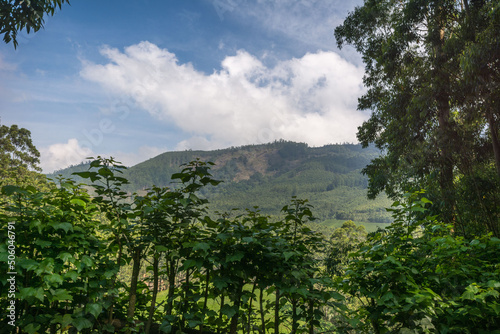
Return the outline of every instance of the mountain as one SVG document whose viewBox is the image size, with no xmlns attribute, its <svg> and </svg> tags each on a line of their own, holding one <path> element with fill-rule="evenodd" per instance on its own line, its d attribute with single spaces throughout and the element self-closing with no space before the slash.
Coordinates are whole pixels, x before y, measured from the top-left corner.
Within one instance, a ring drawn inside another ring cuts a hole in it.
<svg viewBox="0 0 500 334">
<path fill-rule="evenodd" d="M 281 208 L 289 202 L 292 196 L 308 200 L 314 207 L 313 212 L 322 224 L 338 224 L 349 219 L 366 225 L 375 224 L 379 225 L 390 222 L 390 217 L 384 208 L 391 206 L 387 198 L 372 200 L 366 199 L 367 178 L 361 174 L 361 169 L 381 153 L 373 147 L 362 149 L 360 145 L 350 144 L 329 145 L 321 147 L 310 147 L 306 144 L 286 141 L 277 141 L 269 144 L 253 145 L 210 151 L 195 151 L 167 152 L 129 168 L 123 175 L 131 181 L 127 189 L 131 192 L 139 192 L 153 185 L 162 186 L 172 185 L 171 175 L 180 171 L 180 165 L 199 158 L 203 161 L 211 161 L 215 163 L 211 170 L 214 178 L 225 182 L 217 186 L 204 189 L 201 194 L 209 199 L 211 208 L 220 212 L 227 212 L 234 208 L 244 209 L 258 206 L 262 213 L 272 215 L 278 214 Z M 88 168 L 88 165 L 79 165 L 57 172 L 67 176 L 72 172 Z"/>
</svg>

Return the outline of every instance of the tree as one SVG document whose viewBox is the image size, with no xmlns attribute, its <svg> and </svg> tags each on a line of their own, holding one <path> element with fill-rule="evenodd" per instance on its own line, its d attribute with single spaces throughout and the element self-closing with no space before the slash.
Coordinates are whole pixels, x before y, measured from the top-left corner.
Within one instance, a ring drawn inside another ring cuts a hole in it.
<svg viewBox="0 0 500 334">
<path fill-rule="evenodd" d="M 65 2 L 69 4 L 69 0 L 32 0 L 28 1 L 14 0 L 0 0 L 0 34 L 4 34 L 3 39 L 7 44 L 12 41 L 15 48 L 18 46 L 17 37 L 18 32 L 25 29 L 28 34 L 32 30 L 35 32 L 42 28 L 44 23 L 44 15 L 53 15 L 58 7 L 60 9 Z"/>
<path fill-rule="evenodd" d="M 31 141 L 31 132 L 24 128 L 19 128 L 16 124 L 9 127 L 3 124 L 0 128 L 0 170 L 3 176 L 8 172 L 18 168 L 32 169 L 37 171 L 41 171 L 41 167 L 38 167 L 40 154 Z"/>
<path fill-rule="evenodd" d="M 9 126 L 1 125 L 0 128 L 0 186 L 8 184 L 23 185 L 23 186 L 30 185 L 47 190 L 47 184 L 45 176 L 39 173 L 42 169 L 39 167 L 40 159 L 40 154 L 32 142 L 30 131 L 24 128 L 20 128 L 16 125 Z"/>
<path fill-rule="evenodd" d="M 491 125 L 474 122 L 466 105 L 466 100 L 475 98 L 462 84 L 463 72 L 460 67 L 460 58 L 467 44 L 475 41 L 476 32 L 481 26 L 480 14 L 494 2 L 483 1 L 434 0 L 428 1 L 366 0 L 363 6 L 357 7 L 335 31 L 338 45 L 353 44 L 362 55 L 366 66 L 365 84 L 369 91 L 359 99 L 358 109 L 373 110 L 372 116 L 359 129 L 357 136 L 364 147 L 372 143 L 387 153 L 373 161 L 363 171 L 369 178 L 369 197 L 373 198 L 384 190 L 391 198 L 398 198 L 407 191 L 426 187 L 434 199 L 436 209 L 442 212 L 444 221 L 460 224 L 460 220 L 457 216 L 454 180 L 458 173 L 463 175 L 469 173 L 466 165 L 476 162 L 475 157 L 482 149 L 485 140 L 492 141 L 484 136 L 485 129 L 496 131 Z M 486 156 L 493 158 L 493 151 L 487 149 Z"/>
<path fill-rule="evenodd" d="M 340 276 L 343 275 L 345 266 L 349 258 L 349 253 L 350 253 L 358 249 L 361 243 L 366 240 L 367 233 L 365 227 L 362 225 L 358 226 L 352 221 L 350 220 L 343 223 L 341 227 L 336 229 L 332 234 L 330 238 L 330 242 L 331 244 L 326 260 L 327 271 L 332 275 L 336 275 Z"/>
</svg>

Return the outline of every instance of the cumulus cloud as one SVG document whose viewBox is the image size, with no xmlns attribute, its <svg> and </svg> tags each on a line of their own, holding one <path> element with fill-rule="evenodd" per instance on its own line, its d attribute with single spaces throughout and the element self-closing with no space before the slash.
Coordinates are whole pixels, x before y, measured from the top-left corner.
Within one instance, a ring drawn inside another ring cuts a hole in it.
<svg viewBox="0 0 500 334">
<path fill-rule="evenodd" d="M 149 42 L 143 42 L 127 47 L 123 52 L 106 46 L 100 51 L 107 59 L 107 63 L 103 65 L 86 62 L 81 72 L 82 76 L 88 80 L 98 83 L 106 90 L 132 99 L 153 117 L 170 125 L 174 124 L 190 137 L 178 143 L 178 148 L 213 149 L 227 146 L 266 142 L 282 139 L 305 142 L 314 146 L 339 142 L 354 142 L 357 127 L 369 115 L 356 110 L 357 99 L 364 91 L 362 83 L 363 69 L 351 64 L 333 52 L 320 51 L 296 58 L 279 62 L 271 68 L 266 66 L 256 57 L 243 50 L 238 51 L 235 55 L 226 57 L 221 64 L 221 69 L 210 74 L 198 71 L 189 63 L 181 64 L 174 54 Z"/>
<path fill-rule="evenodd" d="M 54 171 L 84 162 L 88 157 L 102 155 L 94 152 L 91 148 L 86 147 L 76 139 L 69 139 L 67 143 L 59 143 L 40 148 L 41 158 L 41 167 L 44 173 L 50 173 Z M 142 146 L 135 152 L 128 152 L 116 151 L 102 156 L 108 157 L 112 157 L 117 161 L 126 166 L 130 167 L 167 151 L 166 147 Z"/>
<path fill-rule="evenodd" d="M 59 169 L 78 164 L 85 160 L 85 158 L 94 155 L 93 151 L 89 148 L 81 146 L 77 139 L 72 138 L 66 143 L 59 143 L 51 145 L 48 147 L 44 147 L 40 149 L 41 158 L 40 165 L 45 173 L 49 173 Z"/>
</svg>

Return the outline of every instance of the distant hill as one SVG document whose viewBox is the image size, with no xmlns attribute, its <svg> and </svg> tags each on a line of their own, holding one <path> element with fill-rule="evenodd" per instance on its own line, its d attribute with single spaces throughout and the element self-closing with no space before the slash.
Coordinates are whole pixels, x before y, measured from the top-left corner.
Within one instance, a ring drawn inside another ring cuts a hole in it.
<svg viewBox="0 0 500 334">
<path fill-rule="evenodd" d="M 245 209 L 258 206 L 264 214 L 277 214 L 284 205 L 288 203 L 292 196 L 307 199 L 314 207 L 314 214 L 325 224 L 337 224 L 350 219 L 367 225 L 371 223 L 382 224 L 391 222 L 385 208 L 391 204 L 387 199 L 381 198 L 374 201 L 366 199 L 367 178 L 360 173 L 362 168 L 379 155 L 379 151 L 373 148 L 362 149 L 360 145 L 349 144 L 329 145 L 321 147 L 310 147 L 306 144 L 286 141 L 278 141 L 270 144 L 253 145 L 210 151 L 195 151 L 167 152 L 129 168 L 123 175 L 131 182 L 127 189 L 132 192 L 146 189 L 153 185 L 162 186 L 172 185 L 171 175 L 179 171 L 181 164 L 197 159 L 215 162 L 211 172 L 215 178 L 225 182 L 216 187 L 210 187 L 201 193 L 210 200 L 212 208 L 220 212 L 229 211 L 233 208 Z M 68 177 L 72 172 L 87 169 L 89 165 L 79 165 L 57 172 Z"/>
</svg>

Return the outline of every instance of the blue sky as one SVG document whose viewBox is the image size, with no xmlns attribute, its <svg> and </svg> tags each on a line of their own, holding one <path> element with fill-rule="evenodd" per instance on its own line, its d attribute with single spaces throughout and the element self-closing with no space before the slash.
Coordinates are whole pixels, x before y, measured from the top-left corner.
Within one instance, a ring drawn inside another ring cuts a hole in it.
<svg viewBox="0 0 500 334">
<path fill-rule="evenodd" d="M 17 124 L 30 130 L 35 144 L 41 152 L 41 167 L 47 172 L 81 162 L 85 157 L 99 155 L 112 156 L 130 166 L 167 151 L 191 149 L 213 149 L 269 142 L 280 139 L 305 142 L 312 146 L 356 141 L 356 129 L 370 114 L 356 110 L 357 99 L 365 91 L 362 84 L 363 68 L 360 58 L 351 47 L 337 50 L 333 30 L 360 1 L 320 0 L 73 0 L 53 17 L 46 18 L 45 28 L 34 34 L 21 33 L 17 50 L 10 44 L 0 43 L 0 122 L 5 125 Z"/>
</svg>

